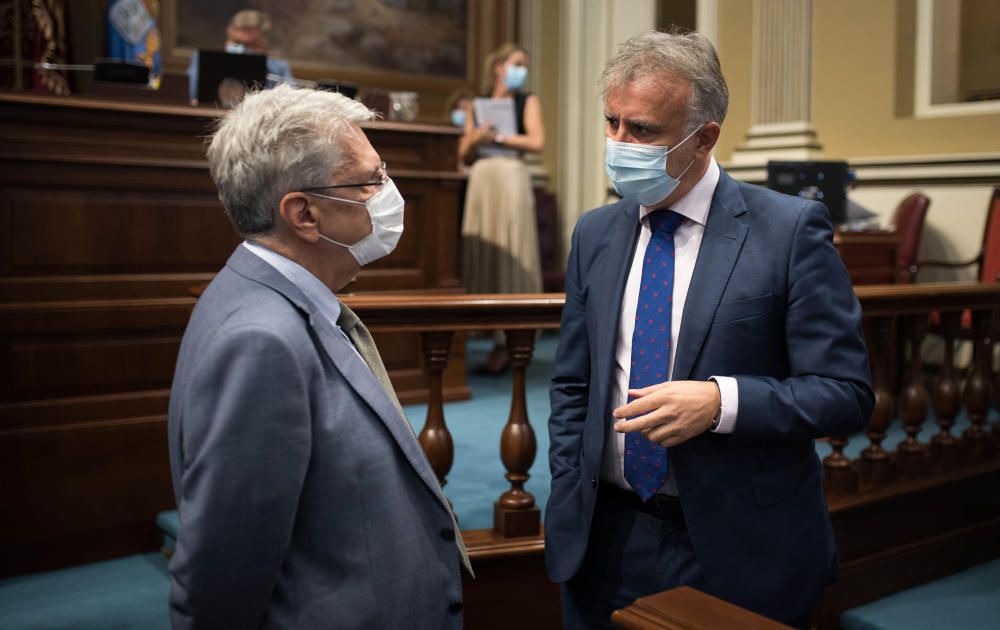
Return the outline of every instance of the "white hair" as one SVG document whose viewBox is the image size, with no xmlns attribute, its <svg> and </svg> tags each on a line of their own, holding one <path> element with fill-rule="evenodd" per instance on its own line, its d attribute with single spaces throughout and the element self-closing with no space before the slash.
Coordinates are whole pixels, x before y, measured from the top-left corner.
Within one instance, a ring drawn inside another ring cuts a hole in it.
<svg viewBox="0 0 1000 630">
<path fill-rule="evenodd" d="M 377 114 L 361 104 L 337 93 L 279 85 L 272 89 L 249 93 L 243 101 L 220 120 L 207 151 L 210 173 L 227 214 L 240 235 L 269 233 L 273 228 L 280 199 L 286 194 L 304 188 L 325 185 L 340 166 L 347 135 L 353 133 L 353 125 L 376 118 Z"/>
<path fill-rule="evenodd" d="M 728 109 L 729 94 L 716 51 L 709 40 L 702 34 L 692 31 L 675 31 L 669 32 L 648 32 L 632 37 L 621 45 L 615 57 L 609 61 L 600 79 L 600 91 L 602 98 L 606 98 L 609 92 L 619 91 L 628 84 L 640 78 L 663 73 L 679 74 L 687 80 L 692 88 L 687 112 L 686 127 L 690 132 L 706 122 L 723 123 Z"/>
</svg>

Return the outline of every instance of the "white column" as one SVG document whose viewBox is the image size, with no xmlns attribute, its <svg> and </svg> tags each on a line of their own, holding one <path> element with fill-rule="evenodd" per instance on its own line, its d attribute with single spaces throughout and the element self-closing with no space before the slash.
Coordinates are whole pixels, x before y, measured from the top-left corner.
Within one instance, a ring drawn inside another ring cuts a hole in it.
<svg viewBox="0 0 1000 630">
<path fill-rule="evenodd" d="M 626 3 L 612 0 L 560 0 L 560 95 L 559 172 L 559 199 L 564 240 L 562 250 L 568 254 L 573 227 L 582 213 L 604 203 L 609 183 L 604 168 L 604 137 L 603 102 L 599 99 L 597 84 L 604 67 L 622 42 L 632 36 L 655 28 L 655 4 L 653 0 L 630 0 Z"/>
<path fill-rule="evenodd" d="M 761 165 L 770 160 L 804 160 L 819 158 L 823 152 L 811 123 L 811 68 L 812 0 L 753 0 L 751 127 L 747 134 L 747 140 L 733 151 L 732 164 L 742 166 Z"/>
</svg>

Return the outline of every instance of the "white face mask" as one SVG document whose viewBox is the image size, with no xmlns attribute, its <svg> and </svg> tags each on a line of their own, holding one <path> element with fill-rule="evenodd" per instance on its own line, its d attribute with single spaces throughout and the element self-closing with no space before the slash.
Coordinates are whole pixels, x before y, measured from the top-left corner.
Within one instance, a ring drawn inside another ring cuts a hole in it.
<svg viewBox="0 0 1000 630">
<path fill-rule="evenodd" d="M 240 43 L 227 42 L 225 47 L 226 53 L 237 54 L 244 54 L 248 52 L 244 44 Z"/>
<path fill-rule="evenodd" d="M 319 234 L 320 238 L 334 244 L 348 249 L 359 265 L 364 266 L 389 254 L 394 250 L 403 232 L 404 226 L 404 212 L 405 202 L 392 180 L 388 178 L 379 192 L 364 202 L 357 201 L 315 193 L 308 193 L 318 197 L 365 206 L 369 214 L 372 225 L 372 232 L 354 244 L 343 243 Z"/>
</svg>

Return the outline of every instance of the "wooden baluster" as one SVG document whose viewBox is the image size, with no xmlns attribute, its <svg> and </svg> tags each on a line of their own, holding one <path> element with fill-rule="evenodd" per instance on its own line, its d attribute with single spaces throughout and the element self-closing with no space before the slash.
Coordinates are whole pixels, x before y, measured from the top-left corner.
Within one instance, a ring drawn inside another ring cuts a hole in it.
<svg viewBox="0 0 1000 630">
<path fill-rule="evenodd" d="M 453 464 L 454 452 L 452 437 L 445 422 L 443 404 L 443 373 L 448 363 L 453 332 L 422 332 L 422 350 L 426 368 L 429 396 L 426 419 L 418 439 L 442 487 L 446 485 L 446 477 Z"/>
<path fill-rule="evenodd" d="M 989 310 L 975 310 L 972 314 L 973 345 L 974 349 L 972 370 L 967 380 L 964 392 L 964 403 L 972 425 L 962 434 L 966 455 L 963 460 L 967 463 L 977 463 L 988 457 L 992 451 L 992 440 L 984 428 L 991 402 L 991 387 L 990 378 L 993 346 L 991 334 L 991 327 L 993 312 Z"/>
<path fill-rule="evenodd" d="M 892 357 L 898 346 L 894 341 L 895 335 L 895 317 L 880 316 L 865 319 L 865 334 L 869 352 L 873 387 L 875 394 L 875 404 L 867 428 L 867 433 L 870 443 L 861 453 L 859 468 L 859 485 L 863 490 L 891 482 L 895 475 L 894 464 L 891 457 L 881 446 L 894 414 L 894 398 L 889 377 L 889 365 L 894 364 Z"/>
<path fill-rule="evenodd" d="M 513 373 L 512 399 L 509 417 L 501 438 L 501 458 L 507 470 L 505 477 L 511 484 L 511 488 L 503 493 L 494 506 L 494 529 L 503 537 L 531 536 L 540 534 L 540 510 L 535 504 L 535 497 L 523 487 L 529 476 L 528 472 L 535 459 L 536 443 L 534 432 L 528 420 L 526 396 L 526 369 L 532 357 L 536 334 L 535 330 L 506 330 L 507 349 Z"/>
<path fill-rule="evenodd" d="M 947 471 L 955 468 L 958 460 L 959 440 L 950 433 L 955 418 L 961 410 L 961 390 L 954 366 L 954 346 L 961 324 L 961 312 L 941 312 L 941 329 L 944 342 L 944 354 L 941 372 L 935 383 L 932 398 L 932 405 L 940 431 L 932 439 L 930 447 L 931 456 L 936 470 Z"/>
<path fill-rule="evenodd" d="M 915 478 L 928 471 L 927 460 L 929 449 L 927 445 L 919 442 L 917 437 L 928 414 L 929 402 L 924 380 L 922 356 L 922 345 L 928 328 L 928 314 L 905 315 L 905 325 L 906 337 L 910 350 L 908 375 L 899 400 L 899 413 L 907 436 L 897 447 L 897 466 L 900 476 L 904 478 Z"/>
<path fill-rule="evenodd" d="M 844 455 L 843 450 L 849 442 L 846 436 L 835 436 L 828 439 L 834 451 L 823 460 L 824 472 L 824 487 L 827 493 L 832 496 L 838 496 L 850 494 L 857 489 L 858 480 L 850 460 Z"/>
</svg>

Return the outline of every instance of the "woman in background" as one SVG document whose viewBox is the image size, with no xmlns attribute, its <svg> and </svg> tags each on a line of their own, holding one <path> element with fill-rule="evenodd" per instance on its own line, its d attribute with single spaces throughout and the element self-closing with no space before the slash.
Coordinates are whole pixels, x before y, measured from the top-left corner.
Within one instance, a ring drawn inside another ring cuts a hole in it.
<svg viewBox="0 0 1000 630">
<path fill-rule="evenodd" d="M 470 293 L 536 293 L 541 291 L 542 281 L 533 189 L 529 172 L 520 156 L 525 152 L 540 153 L 544 148 L 544 129 L 539 97 L 523 90 L 527 75 L 528 55 L 521 47 L 508 42 L 485 59 L 481 93 L 484 97 L 513 99 L 517 133 L 504 136 L 486 122 L 477 126 L 471 102 L 466 108 L 465 125 L 459 148 L 461 161 L 471 166 L 462 224 L 463 260 L 462 273 L 464 286 Z M 495 346 L 483 370 L 492 373 L 502 373 L 509 363 L 502 333 L 498 333 Z M 497 147 L 516 151 L 515 156 L 480 156 L 480 148 Z"/>
</svg>

